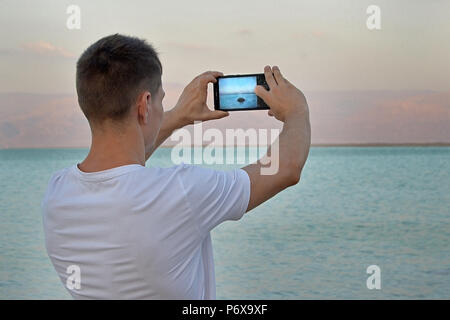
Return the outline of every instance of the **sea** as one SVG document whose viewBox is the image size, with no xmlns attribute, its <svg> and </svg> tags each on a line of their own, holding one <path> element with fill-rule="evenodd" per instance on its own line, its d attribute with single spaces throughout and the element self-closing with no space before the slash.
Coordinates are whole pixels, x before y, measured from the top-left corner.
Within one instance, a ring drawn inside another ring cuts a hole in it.
<svg viewBox="0 0 450 320">
<path fill-rule="evenodd" d="M 257 107 L 257 98 L 256 94 L 252 93 L 241 93 L 239 94 L 220 94 L 219 99 L 220 97 L 220 103 L 221 109 L 228 110 L 244 108 L 253 108 Z M 238 99 L 242 99 L 244 100 L 240 100 L 241 102 L 238 101 Z"/>
<path fill-rule="evenodd" d="M 289 188 L 245 215 L 241 220 L 225 222 L 212 231 L 218 299 L 450 299 L 450 147 L 406 147 L 312 147 L 299 184 Z M 71 299 L 57 276 L 45 251 L 40 204 L 52 171 L 80 163 L 87 154 L 88 149 L 0 149 L 0 299 Z M 173 165 L 170 148 L 159 148 L 145 166 L 169 167 Z M 213 165 L 214 168 L 226 170 L 242 165 Z"/>
</svg>

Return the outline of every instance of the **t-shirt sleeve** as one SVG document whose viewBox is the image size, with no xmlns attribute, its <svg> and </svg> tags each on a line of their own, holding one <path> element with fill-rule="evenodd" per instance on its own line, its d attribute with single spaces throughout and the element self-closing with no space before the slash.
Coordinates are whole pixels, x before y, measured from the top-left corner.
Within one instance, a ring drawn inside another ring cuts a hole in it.
<svg viewBox="0 0 450 320">
<path fill-rule="evenodd" d="M 215 227 L 226 220 L 239 220 L 246 211 L 249 202 L 250 194 L 250 180 L 248 175 L 243 169 L 237 169 L 226 171 L 222 171 L 191 165 L 184 165 L 178 176 L 195 220 L 202 235 L 206 234 Z"/>
</svg>

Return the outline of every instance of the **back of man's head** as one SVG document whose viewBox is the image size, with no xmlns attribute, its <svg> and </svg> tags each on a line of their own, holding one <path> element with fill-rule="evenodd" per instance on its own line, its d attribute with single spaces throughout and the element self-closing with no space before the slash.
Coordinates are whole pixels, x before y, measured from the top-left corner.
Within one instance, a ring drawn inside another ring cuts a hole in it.
<svg viewBox="0 0 450 320">
<path fill-rule="evenodd" d="M 162 65 L 154 48 L 143 40 L 133 37 L 116 34 L 102 38 L 86 49 L 77 62 L 76 79 L 76 85 L 79 104 L 83 112 L 91 124 L 99 124 L 108 119 L 121 121 L 127 116 L 131 107 L 136 101 L 137 97 L 142 91 L 147 90 L 154 96 L 161 85 Z"/>
</svg>

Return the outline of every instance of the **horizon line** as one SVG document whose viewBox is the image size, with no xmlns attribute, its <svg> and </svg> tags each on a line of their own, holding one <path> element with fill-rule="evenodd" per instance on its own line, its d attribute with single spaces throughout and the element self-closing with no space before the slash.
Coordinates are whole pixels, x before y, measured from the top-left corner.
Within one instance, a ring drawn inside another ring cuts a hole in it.
<svg viewBox="0 0 450 320">
<path fill-rule="evenodd" d="M 450 142 L 431 142 L 429 143 L 413 142 L 411 143 L 315 143 L 311 144 L 311 147 L 434 147 L 432 146 L 441 147 L 450 147 Z M 89 146 L 58 146 L 38 147 L 34 147 L 22 147 L 0 148 L 0 150 L 13 150 L 36 149 L 89 149 Z M 269 145 L 237 145 L 233 146 L 225 145 L 214 147 L 266 147 Z M 211 145 L 209 144 L 202 145 L 182 145 L 182 147 L 206 147 Z M 164 145 L 157 147 L 160 148 L 169 149 L 178 145 L 176 144 L 172 145 Z"/>
</svg>

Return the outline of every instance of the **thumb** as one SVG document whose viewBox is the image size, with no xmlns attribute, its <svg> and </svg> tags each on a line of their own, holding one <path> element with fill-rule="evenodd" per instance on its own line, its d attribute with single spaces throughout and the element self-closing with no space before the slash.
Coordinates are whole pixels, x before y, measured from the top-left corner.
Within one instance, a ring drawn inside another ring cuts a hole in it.
<svg viewBox="0 0 450 320">
<path fill-rule="evenodd" d="M 203 118 L 205 118 L 202 120 L 211 120 L 223 118 L 229 115 L 229 113 L 224 111 L 216 110 L 208 112 L 207 112 Z"/>
<path fill-rule="evenodd" d="M 263 86 L 259 85 L 257 85 L 254 90 L 254 92 L 257 96 L 261 98 L 268 104 L 269 104 L 268 101 L 270 99 L 269 96 L 269 91 L 266 90 Z"/>
</svg>

